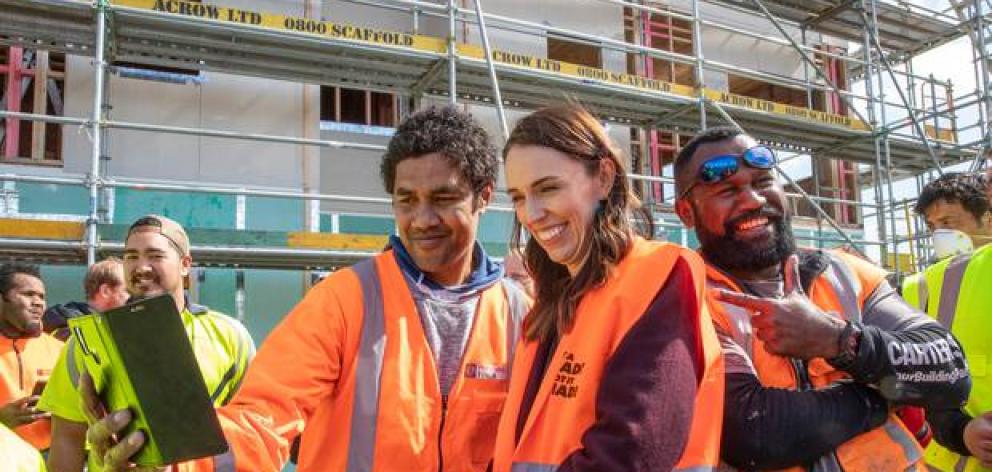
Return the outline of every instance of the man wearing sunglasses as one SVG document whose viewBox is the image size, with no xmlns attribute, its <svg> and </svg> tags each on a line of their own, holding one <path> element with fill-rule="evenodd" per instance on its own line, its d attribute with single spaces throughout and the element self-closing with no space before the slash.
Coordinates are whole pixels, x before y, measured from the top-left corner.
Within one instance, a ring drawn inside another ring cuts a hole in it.
<svg viewBox="0 0 992 472">
<path fill-rule="evenodd" d="M 960 405 L 967 397 L 970 379 L 958 344 L 944 328 L 905 303 L 885 281 L 885 271 L 858 258 L 839 252 L 796 248 L 785 193 L 775 174 L 775 152 L 735 128 L 712 128 L 699 134 L 680 151 L 675 164 L 678 215 L 686 226 L 695 230 L 707 268 L 712 316 L 723 345 L 727 375 L 722 460 L 735 467 L 750 470 L 801 468 L 817 471 L 864 470 L 904 470 L 922 467 L 922 449 L 890 407 L 906 404 L 925 406 Z"/>
</svg>

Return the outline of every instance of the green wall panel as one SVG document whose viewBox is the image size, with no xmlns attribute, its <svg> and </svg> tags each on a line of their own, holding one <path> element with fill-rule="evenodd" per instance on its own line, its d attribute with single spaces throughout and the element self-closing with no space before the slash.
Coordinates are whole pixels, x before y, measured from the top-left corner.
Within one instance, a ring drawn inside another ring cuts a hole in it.
<svg viewBox="0 0 992 472">
<path fill-rule="evenodd" d="M 514 214 L 507 212 L 502 212 L 490 211 L 483 214 L 480 222 L 478 234 L 478 239 L 483 242 L 507 245 L 511 235 L 514 218 Z"/>
<path fill-rule="evenodd" d="M 85 301 L 85 296 L 82 283 L 86 270 L 84 266 L 53 265 L 40 265 L 42 279 L 45 285 L 46 293 L 46 302 L 48 306 L 56 304 L 61 304 L 72 301 Z"/>
<path fill-rule="evenodd" d="M 39 213 L 85 215 L 89 215 L 89 197 L 88 190 L 83 186 L 17 182 L 16 187 L 19 198 L 19 211 L 23 213 Z"/>
<path fill-rule="evenodd" d="M 161 214 L 175 220 L 186 227 L 209 228 L 233 228 L 235 222 L 236 200 L 232 195 L 204 194 L 118 189 L 115 196 L 114 222 L 127 225 L 139 217 L 150 213 Z"/>
<path fill-rule="evenodd" d="M 300 271 L 258 270 L 245 270 L 245 291 L 246 297 L 244 323 L 251 333 L 257 345 L 261 343 L 269 333 L 302 298 L 303 294 L 304 273 Z"/>
<path fill-rule="evenodd" d="M 198 270 L 203 272 L 197 282 L 198 302 L 213 309 L 234 317 L 236 316 L 235 295 L 236 282 L 234 269 L 218 268 L 203 268 Z"/>
<path fill-rule="evenodd" d="M 270 197 L 254 197 L 248 196 L 246 200 L 245 212 L 246 218 L 246 228 L 250 230 L 285 231 L 304 231 L 304 216 L 305 206 L 304 201 Z"/>
<path fill-rule="evenodd" d="M 354 215 L 339 215 L 339 229 L 341 233 L 380 235 L 390 235 L 395 233 L 395 225 L 393 219 L 389 217 L 366 216 Z M 330 231 L 330 224 L 327 230 Z"/>
</svg>

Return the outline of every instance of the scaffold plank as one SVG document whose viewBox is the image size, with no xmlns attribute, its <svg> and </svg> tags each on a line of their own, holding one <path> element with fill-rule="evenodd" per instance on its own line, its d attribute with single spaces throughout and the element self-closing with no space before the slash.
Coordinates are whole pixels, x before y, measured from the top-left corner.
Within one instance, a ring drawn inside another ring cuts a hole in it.
<svg viewBox="0 0 992 472">
<path fill-rule="evenodd" d="M 23 238 L 68 241 L 73 240 L 77 241 L 81 240 L 85 232 L 85 225 L 80 222 L 10 218 L 0 218 L 0 238 Z"/>
<path fill-rule="evenodd" d="M 388 236 L 349 234 L 341 234 L 306 232 L 290 232 L 288 235 L 287 246 L 295 248 L 350 250 L 372 252 L 380 252 L 388 243 Z"/>
</svg>

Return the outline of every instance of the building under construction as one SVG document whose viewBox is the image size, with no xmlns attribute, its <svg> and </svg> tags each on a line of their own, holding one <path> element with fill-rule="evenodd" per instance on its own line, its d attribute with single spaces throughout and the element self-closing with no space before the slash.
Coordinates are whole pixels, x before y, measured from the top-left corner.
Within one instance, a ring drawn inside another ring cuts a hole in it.
<svg viewBox="0 0 992 472">
<path fill-rule="evenodd" d="M 583 103 L 609 124 L 609 133 L 628 152 L 637 190 L 656 213 L 660 237 L 693 246 L 694 240 L 673 214 L 672 162 L 681 144 L 703 127 L 731 123 L 781 151 L 780 175 L 788 182 L 798 240 L 813 247 L 848 245 L 896 272 L 912 271 L 928 252 L 910 203 L 921 185 L 947 167 L 980 170 L 991 142 L 989 80 L 992 4 L 989 0 L 892 1 L 866 0 L 549 0 L 543 1 L 483 0 L 0 0 L 0 181 L 0 256 L 41 262 L 53 303 L 79 297 L 84 264 L 121 250 L 124 232 L 134 217 L 153 212 L 171 217 L 188 227 L 197 266 L 190 290 L 194 299 L 241 318 L 259 341 L 320 274 L 379 251 L 394 228 L 388 200 L 378 177 L 378 159 L 397 122 L 412 111 L 433 104 L 457 103 L 475 113 L 500 143 L 517 118 L 542 105 L 571 100 Z M 502 194 L 483 220 L 479 238 L 494 254 L 504 254 L 513 216 Z M 920 61 L 950 48 L 969 53 L 963 60 L 948 61 L 945 77 L 916 70 Z"/>
</svg>

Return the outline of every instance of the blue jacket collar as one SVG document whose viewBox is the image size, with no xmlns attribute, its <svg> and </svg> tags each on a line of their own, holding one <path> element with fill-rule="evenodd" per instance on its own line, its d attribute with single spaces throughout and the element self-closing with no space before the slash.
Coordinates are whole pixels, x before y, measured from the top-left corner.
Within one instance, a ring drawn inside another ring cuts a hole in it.
<svg viewBox="0 0 992 472">
<path fill-rule="evenodd" d="M 399 237 L 392 235 L 390 239 L 390 244 L 397 262 L 404 274 L 413 282 L 433 291 L 441 291 L 457 296 L 461 296 L 473 294 L 478 291 L 487 288 L 500 280 L 504 274 L 503 265 L 489 257 L 480 243 L 476 240 L 473 252 L 473 268 L 467 280 L 462 284 L 457 286 L 445 287 L 431 279 L 419 269 L 403 245 Z"/>
</svg>

